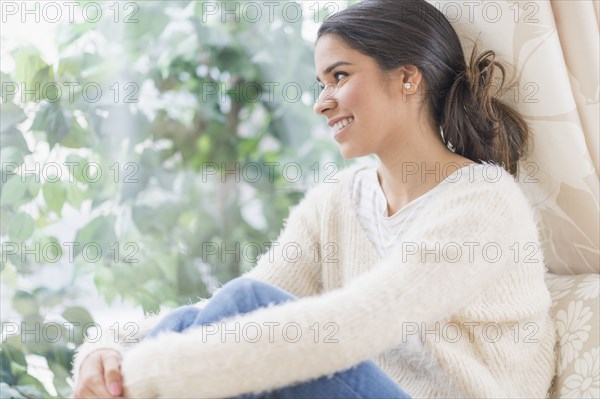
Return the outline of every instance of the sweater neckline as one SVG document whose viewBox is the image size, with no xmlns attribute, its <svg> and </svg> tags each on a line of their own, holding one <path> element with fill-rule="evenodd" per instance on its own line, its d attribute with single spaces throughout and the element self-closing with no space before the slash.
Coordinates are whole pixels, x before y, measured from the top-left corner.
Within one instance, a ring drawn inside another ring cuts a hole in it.
<svg viewBox="0 0 600 399">
<path fill-rule="evenodd" d="M 487 163 L 478 163 L 474 162 L 459 168 L 440 181 L 439 183 L 429 190 L 415 198 L 398 210 L 392 215 L 387 215 L 387 199 L 381 185 L 377 171 L 378 164 L 371 162 L 367 163 L 361 163 L 355 166 L 351 173 L 350 186 L 350 191 L 354 184 L 354 180 L 359 171 L 365 169 L 368 174 L 367 178 L 371 180 L 376 192 L 377 200 L 383 210 L 380 216 L 385 220 L 392 220 L 401 214 L 405 213 L 410 209 L 427 200 L 431 195 L 450 184 L 454 178 L 468 168 L 477 167 L 483 167 Z M 353 194 L 351 190 L 350 196 L 352 202 L 354 203 Z"/>
<path fill-rule="evenodd" d="M 386 220 L 390 220 L 402 213 L 406 212 L 407 209 L 413 208 L 429 198 L 433 194 L 441 189 L 445 188 L 452 180 L 456 176 L 468 168 L 482 166 L 480 164 L 473 162 L 458 169 L 450 174 L 429 190 L 410 201 L 392 215 L 388 215 L 387 209 L 388 205 L 386 196 L 381 185 L 377 171 L 377 165 L 371 166 L 378 197 L 381 202 L 382 199 L 384 203 L 384 211 L 383 216 Z"/>
<path fill-rule="evenodd" d="M 379 215 L 383 221 L 393 221 L 413 208 L 412 215 L 417 207 L 422 207 L 423 202 L 442 186 L 444 181 L 439 183 L 431 189 L 415 198 L 391 215 L 388 214 L 388 202 L 380 182 L 376 167 L 370 170 L 371 175 L 370 178 L 374 179 L 373 181 L 376 193 L 377 199 L 381 208 Z"/>
<path fill-rule="evenodd" d="M 370 167 L 370 165 L 360 164 L 349 168 L 348 178 L 344 179 L 341 183 L 346 185 L 346 187 L 342 187 L 342 192 L 346 192 L 348 195 L 342 195 L 341 201 L 343 205 L 347 210 L 350 215 L 352 225 L 354 226 L 354 229 L 359 236 L 359 241 L 365 242 L 373 258 L 379 260 L 383 259 L 376 247 L 369 237 L 361 224 L 355 209 L 354 208 L 352 198 L 352 193 L 353 183 L 358 171 Z"/>
<path fill-rule="evenodd" d="M 342 187 L 342 192 L 345 192 L 349 195 L 343 196 L 342 201 L 345 201 L 345 205 L 348 209 L 352 219 L 355 230 L 358 230 L 357 234 L 361 235 L 361 240 L 367 242 L 370 252 L 379 260 L 384 259 L 381 255 L 361 224 L 353 204 L 352 195 L 353 182 L 358 172 L 363 169 L 376 168 L 377 165 L 366 163 L 360 163 L 357 165 L 349 167 L 348 174 L 348 178 L 343 180 L 343 184 L 347 184 L 345 188 Z M 402 208 L 393 215 L 393 216 L 406 209 L 408 205 L 418 202 L 419 199 L 429 198 L 428 194 L 442 186 L 452 183 L 452 179 L 456 174 L 464 169 L 478 166 L 482 167 L 488 164 L 485 162 L 480 163 L 473 163 L 460 168 L 448 176 L 432 189 L 425 193 Z M 425 207 L 419 207 L 422 209 Z"/>
</svg>

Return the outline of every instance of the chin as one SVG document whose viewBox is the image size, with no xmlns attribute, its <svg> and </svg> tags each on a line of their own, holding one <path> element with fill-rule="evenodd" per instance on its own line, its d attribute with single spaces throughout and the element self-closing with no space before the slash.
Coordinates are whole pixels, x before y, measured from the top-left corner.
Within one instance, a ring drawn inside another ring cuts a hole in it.
<svg viewBox="0 0 600 399">
<path fill-rule="evenodd" d="M 364 151 L 359 151 L 356 149 L 352 148 L 348 148 L 343 145 L 340 148 L 340 153 L 345 160 L 349 160 L 367 155 Z"/>
</svg>

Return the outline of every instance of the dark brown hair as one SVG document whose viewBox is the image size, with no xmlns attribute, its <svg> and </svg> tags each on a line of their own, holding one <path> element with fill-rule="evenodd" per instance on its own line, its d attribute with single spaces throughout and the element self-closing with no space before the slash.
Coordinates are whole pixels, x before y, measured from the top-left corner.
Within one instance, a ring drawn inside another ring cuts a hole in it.
<svg viewBox="0 0 600 399">
<path fill-rule="evenodd" d="M 528 125 L 517 112 L 496 98 L 493 87 L 500 93 L 504 85 L 506 72 L 502 64 L 496 61 L 494 51 L 486 51 L 479 55 L 476 44 L 467 65 L 457 33 L 443 14 L 425 0 L 365 0 L 327 18 L 319 28 L 317 39 L 326 34 L 334 34 L 345 42 L 349 47 L 375 59 L 382 71 L 391 71 L 403 65 L 414 65 L 421 71 L 426 84 L 425 102 L 429 107 L 435 122 L 442 130 L 442 141 L 457 154 L 479 163 L 483 161 L 501 165 L 513 175 L 517 173 L 518 160 L 524 155 L 530 137 Z M 493 80 L 496 67 L 502 74 L 500 85 Z"/>
</svg>

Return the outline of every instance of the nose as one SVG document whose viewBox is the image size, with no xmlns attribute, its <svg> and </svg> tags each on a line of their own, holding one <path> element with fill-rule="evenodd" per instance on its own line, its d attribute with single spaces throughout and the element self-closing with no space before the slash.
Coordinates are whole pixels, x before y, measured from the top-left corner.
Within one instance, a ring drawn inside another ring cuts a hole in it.
<svg viewBox="0 0 600 399">
<path fill-rule="evenodd" d="M 336 86 L 332 84 L 327 84 L 321 92 L 318 97 L 315 103 L 313 108 L 314 112 L 318 115 L 324 114 L 327 110 L 334 109 L 337 105 L 336 90 Z"/>
</svg>

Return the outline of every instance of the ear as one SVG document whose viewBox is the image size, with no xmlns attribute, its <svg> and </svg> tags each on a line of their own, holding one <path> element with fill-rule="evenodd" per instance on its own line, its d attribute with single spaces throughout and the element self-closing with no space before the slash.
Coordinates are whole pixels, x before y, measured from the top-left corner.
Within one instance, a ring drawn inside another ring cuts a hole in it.
<svg viewBox="0 0 600 399">
<path fill-rule="evenodd" d="M 402 92 L 414 93 L 419 86 L 422 82 L 422 75 L 420 71 L 416 66 L 408 64 L 409 65 L 404 65 L 390 72 L 389 71 L 390 81 L 394 82 L 394 85 L 398 86 L 399 90 Z M 409 83 L 411 84 L 410 90 L 406 90 L 405 85 L 405 84 Z"/>
</svg>

